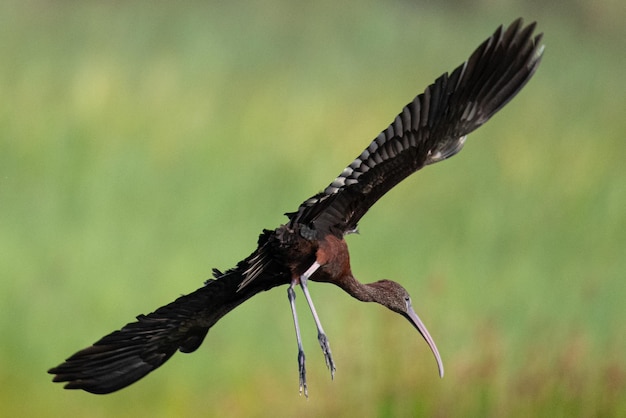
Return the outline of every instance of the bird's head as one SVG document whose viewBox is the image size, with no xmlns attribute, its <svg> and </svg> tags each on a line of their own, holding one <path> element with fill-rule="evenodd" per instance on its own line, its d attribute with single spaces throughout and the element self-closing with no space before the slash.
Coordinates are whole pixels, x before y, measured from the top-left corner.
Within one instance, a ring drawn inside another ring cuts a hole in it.
<svg viewBox="0 0 626 418">
<path fill-rule="evenodd" d="M 387 280 L 382 280 L 375 283 L 370 284 L 371 288 L 376 289 L 374 293 L 377 293 L 373 300 L 393 311 L 402 315 L 418 330 L 430 348 L 434 355 L 437 362 L 440 377 L 444 376 L 444 367 L 439 353 L 435 343 L 425 326 L 412 307 L 411 299 L 407 291 L 399 284 L 393 281 Z"/>
</svg>

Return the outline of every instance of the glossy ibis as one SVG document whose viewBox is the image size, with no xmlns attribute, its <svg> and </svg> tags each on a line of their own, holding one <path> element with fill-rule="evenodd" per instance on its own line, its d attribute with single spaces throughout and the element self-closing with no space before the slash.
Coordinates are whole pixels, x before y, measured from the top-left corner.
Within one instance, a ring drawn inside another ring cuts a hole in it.
<svg viewBox="0 0 626 418">
<path fill-rule="evenodd" d="M 420 332 L 435 356 L 440 376 L 445 372 L 435 343 L 414 310 L 408 292 L 397 282 L 383 280 L 363 285 L 352 276 L 345 235 L 355 231 L 359 220 L 377 200 L 407 176 L 427 165 L 449 158 L 461 150 L 467 135 L 485 122 L 516 95 L 536 71 L 542 55 L 541 34 L 533 35 L 535 24 L 524 26 L 520 18 L 504 30 L 501 26 L 461 65 L 449 74 L 444 74 L 408 104 L 388 127 L 324 190 L 302 203 L 296 212 L 287 214 L 288 222 L 273 230 L 264 230 L 258 240 L 258 247 L 251 255 L 226 272 L 214 271 L 214 278 L 207 281 L 203 287 L 130 323 L 70 357 L 62 364 L 49 370 L 56 382 L 67 382 L 66 387 L 103 395 L 126 387 L 160 366 L 178 350 L 185 353 L 193 352 L 199 347 L 212 325 L 237 306 L 258 293 L 282 285 L 288 285 L 288 295 L 297 335 L 300 391 L 307 393 L 304 355 L 295 307 L 295 286 L 301 287 L 316 323 L 319 342 L 332 376 L 336 370 L 330 347 L 308 290 L 308 281 L 328 282 L 336 285 L 358 300 L 378 303 L 402 315 Z"/>
</svg>

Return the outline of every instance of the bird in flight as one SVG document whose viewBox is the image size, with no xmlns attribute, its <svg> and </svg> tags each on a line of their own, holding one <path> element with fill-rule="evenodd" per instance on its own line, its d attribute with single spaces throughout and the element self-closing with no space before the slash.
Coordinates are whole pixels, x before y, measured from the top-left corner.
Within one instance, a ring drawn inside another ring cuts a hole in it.
<svg viewBox="0 0 626 418">
<path fill-rule="evenodd" d="M 302 203 L 296 211 L 286 214 L 289 221 L 273 230 L 264 230 L 259 237 L 257 249 L 233 268 L 224 272 L 214 270 L 212 279 L 207 280 L 203 287 L 168 304 L 147 315 L 139 315 L 136 320 L 105 336 L 89 347 L 77 352 L 60 365 L 49 370 L 54 382 L 66 382 L 66 389 L 80 389 L 97 394 L 111 393 L 132 384 L 160 366 L 176 352 L 191 353 L 199 347 L 210 329 L 218 320 L 252 296 L 281 285 L 286 285 L 297 338 L 300 392 L 308 396 L 304 355 L 295 304 L 295 287 L 301 288 L 316 324 L 319 342 L 332 378 L 336 370 L 328 340 L 308 290 L 308 281 L 333 283 L 360 301 L 378 303 L 405 317 L 425 339 L 436 360 L 440 377 L 444 374 L 443 364 L 435 342 L 414 310 L 408 292 L 398 283 L 386 279 L 363 285 L 352 275 L 345 235 L 356 231 L 358 221 L 378 199 L 409 175 L 426 166 L 447 159 L 460 151 L 468 135 L 488 120 L 517 94 L 537 70 L 543 51 L 542 34 L 534 35 L 535 23 L 525 26 L 520 18 L 505 29 L 501 26 L 473 52 L 470 58 L 449 74 L 445 73 L 407 105 L 388 127 L 325 189 Z"/>
</svg>

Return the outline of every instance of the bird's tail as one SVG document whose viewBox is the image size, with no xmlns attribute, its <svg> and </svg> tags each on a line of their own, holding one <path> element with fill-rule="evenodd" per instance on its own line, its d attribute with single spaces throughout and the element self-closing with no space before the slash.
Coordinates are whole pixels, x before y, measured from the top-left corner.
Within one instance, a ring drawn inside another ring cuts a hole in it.
<svg viewBox="0 0 626 418">
<path fill-rule="evenodd" d="M 248 288 L 246 292 L 237 292 L 237 286 L 241 279 L 240 275 L 235 269 L 220 275 L 218 279 L 208 281 L 205 286 L 189 294 L 185 295 L 147 315 L 138 315 L 137 320 L 104 337 L 92 345 L 74 354 L 60 365 L 47 371 L 55 376 L 53 382 L 66 382 L 65 389 L 80 389 L 97 394 L 111 393 L 132 384 L 160 366 L 178 350 L 187 353 L 195 351 L 201 344 L 211 326 L 227 313 L 254 294 L 263 289 Z"/>
</svg>

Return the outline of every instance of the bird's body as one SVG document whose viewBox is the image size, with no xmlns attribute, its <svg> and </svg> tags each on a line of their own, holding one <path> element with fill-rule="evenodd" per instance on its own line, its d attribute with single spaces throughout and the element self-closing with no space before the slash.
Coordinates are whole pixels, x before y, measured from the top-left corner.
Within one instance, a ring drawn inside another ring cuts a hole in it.
<svg viewBox="0 0 626 418">
<path fill-rule="evenodd" d="M 389 279 L 363 285 L 352 275 L 348 249 L 344 236 L 356 230 L 358 222 L 373 204 L 404 178 L 425 166 L 446 159 L 460 151 L 468 134 L 480 126 L 516 95 L 534 73 L 539 64 L 543 48 L 538 44 L 542 35 L 533 36 L 534 24 L 523 27 L 519 18 L 504 31 L 501 27 L 476 50 L 466 62 L 449 74 L 444 74 L 406 106 L 390 125 L 324 190 L 302 203 L 296 212 L 287 214 L 288 222 L 273 230 L 264 230 L 253 253 L 226 272 L 214 271 L 214 278 L 207 281 L 203 287 L 130 323 L 70 357 L 61 365 L 50 370 L 56 382 L 67 382 L 66 389 L 82 389 L 94 393 L 109 393 L 129 385 L 161 365 L 177 351 L 192 352 L 199 347 L 211 326 L 237 306 L 258 293 L 282 285 L 289 285 L 288 292 L 297 335 L 300 388 L 306 393 L 305 361 L 295 307 L 295 285 L 302 288 L 318 328 L 318 339 L 332 375 L 335 370 L 329 344 L 308 291 L 307 281 L 326 282 L 336 285 L 358 300 L 378 303 L 404 316 L 418 329 L 435 355 L 441 377 L 443 373 L 442 362 L 434 342 L 412 307 L 409 295 L 403 287 Z"/>
</svg>

